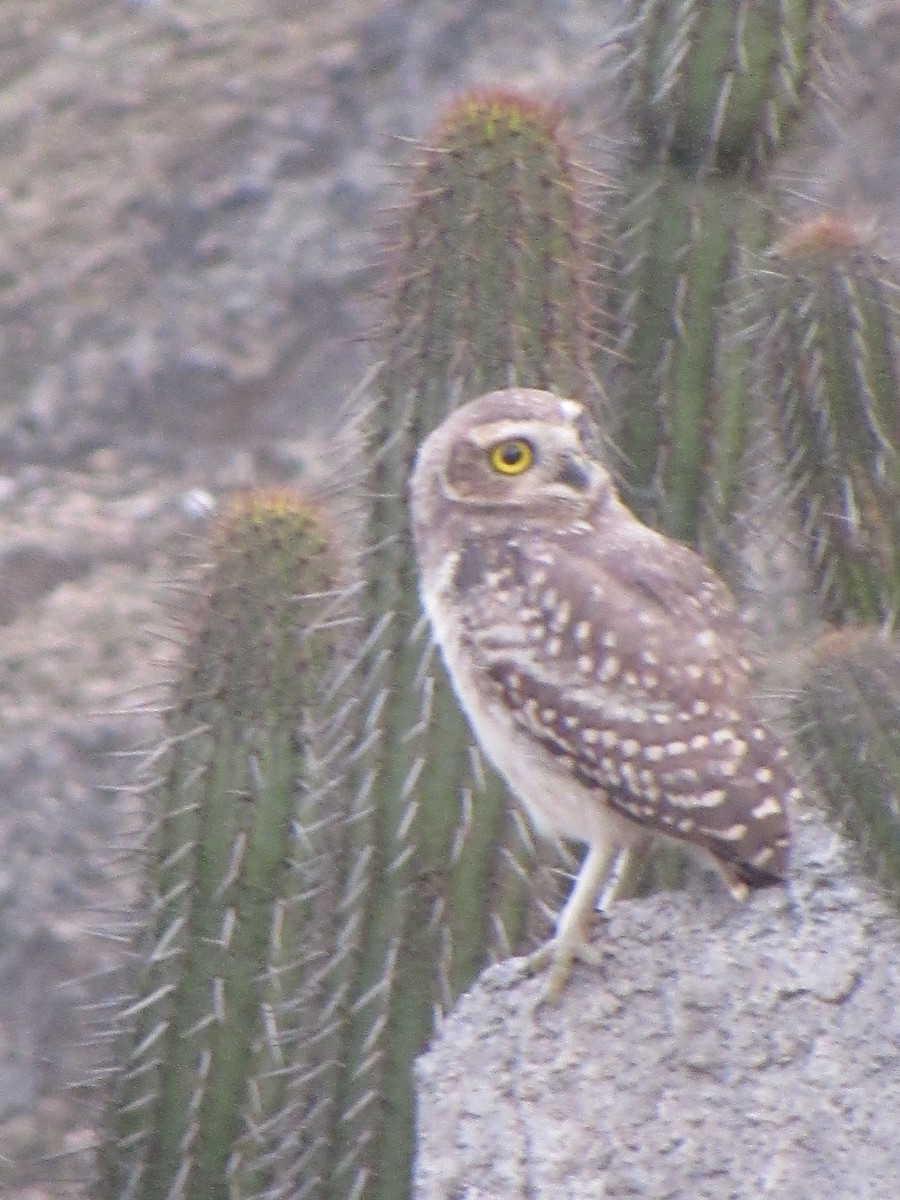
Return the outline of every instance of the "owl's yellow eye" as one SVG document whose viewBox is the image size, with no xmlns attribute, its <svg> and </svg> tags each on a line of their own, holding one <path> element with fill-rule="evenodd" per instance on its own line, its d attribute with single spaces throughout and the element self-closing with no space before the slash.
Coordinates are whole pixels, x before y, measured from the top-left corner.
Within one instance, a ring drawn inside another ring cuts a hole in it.
<svg viewBox="0 0 900 1200">
<path fill-rule="evenodd" d="M 523 473 L 531 464 L 533 460 L 533 449 L 529 442 L 523 439 L 509 439 L 498 443 L 490 450 L 489 455 L 491 465 L 495 471 L 504 475 L 511 476 Z"/>
</svg>

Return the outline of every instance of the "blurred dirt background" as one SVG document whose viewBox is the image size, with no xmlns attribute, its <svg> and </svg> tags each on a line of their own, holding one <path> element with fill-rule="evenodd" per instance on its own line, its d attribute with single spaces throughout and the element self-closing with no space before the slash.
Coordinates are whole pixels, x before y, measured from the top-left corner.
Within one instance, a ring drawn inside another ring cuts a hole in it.
<svg viewBox="0 0 900 1200">
<path fill-rule="evenodd" d="M 602 0 L 343 0 L 3 0 L 0 21 L 0 811 L 0 1194 L 7 1200 L 36 1200 L 68 1194 L 69 1161 L 40 1165 L 40 1156 L 75 1151 L 90 1142 L 90 1115 L 71 1086 L 93 1063 L 81 1002 L 103 995 L 88 977 L 116 959 L 117 946 L 91 933 L 135 885 L 111 864 L 109 852 L 137 823 L 137 801 L 114 787 L 128 776 L 123 752 L 153 736 L 153 717 L 127 713 L 129 702 L 158 678 L 166 604 L 161 584 L 177 571 L 212 507 L 234 487 L 306 477 L 327 454 L 336 406 L 359 381 L 375 353 L 362 336 L 374 320 L 374 261 L 399 172 L 443 101 L 468 84 L 515 83 L 565 104 L 585 162 L 602 167 L 618 133 L 609 115 L 606 35 L 615 6 Z M 848 5 L 836 67 L 835 104 L 809 117 L 782 172 L 798 209 L 827 205 L 872 225 L 886 248 L 900 247 L 900 4 L 895 0 Z"/>
</svg>

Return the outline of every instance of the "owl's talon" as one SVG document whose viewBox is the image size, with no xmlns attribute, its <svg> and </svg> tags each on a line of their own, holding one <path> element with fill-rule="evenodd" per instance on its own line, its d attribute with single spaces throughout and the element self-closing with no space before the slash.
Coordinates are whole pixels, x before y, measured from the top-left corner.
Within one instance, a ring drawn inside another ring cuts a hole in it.
<svg viewBox="0 0 900 1200">
<path fill-rule="evenodd" d="M 578 961 L 594 967 L 599 967 L 602 962 L 602 954 L 600 950 L 583 940 L 563 943 L 558 937 L 552 937 L 525 960 L 525 969 L 530 976 L 538 974 L 549 967 L 542 995 L 542 1002 L 553 1000 L 561 993 L 568 979 L 573 962 Z"/>
</svg>

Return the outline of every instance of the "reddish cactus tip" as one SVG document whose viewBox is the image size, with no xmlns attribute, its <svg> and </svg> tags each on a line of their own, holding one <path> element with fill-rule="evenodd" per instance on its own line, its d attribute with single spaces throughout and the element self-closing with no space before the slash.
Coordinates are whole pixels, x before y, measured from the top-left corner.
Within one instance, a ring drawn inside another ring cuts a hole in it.
<svg viewBox="0 0 900 1200">
<path fill-rule="evenodd" d="M 832 666 L 864 651 L 875 643 L 884 642 L 884 637 L 879 629 L 868 626 L 847 626 L 839 628 L 830 628 L 816 639 L 810 650 L 810 664 L 813 668 Z"/>
<path fill-rule="evenodd" d="M 443 113 L 438 124 L 436 136 L 439 144 L 462 129 L 480 126 L 489 139 L 497 131 L 513 132 L 527 128 L 548 138 L 558 138 L 563 117 L 563 110 L 560 104 L 544 102 L 512 89 L 498 87 L 468 91 L 454 100 Z"/>
<path fill-rule="evenodd" d="M 320 516 L 320 509 L 303 491 L 287 486 L 253 489 L 236 493 L 229 498 L 225 519 L 237 519 L 262 515 L 291 515 L 300 513 L 316 517 Z"/>
<path fill-rule="evenodd" d="M 312 591 L 339 586 L 345 580 L 348 563 L 340 548 L 344 540 L 331 514 L 302 490 L 286 486 L 246 490 L 230 497 L 213 530 L 209 551 L 211 562 L 221 562 L 226 559 L 249 557 L 257 566 L 250 574 L 259 572 L 272 582 L 285 566 L 292 571 L 298 570 L 299 555 L 311 566 L 315 563 L 315 580 L 307 580 L 306 585 Z"/>
<path fill-rule="evenodd" d="M 865 238 L 849 218 L 835 214 L 824 214 L 816 218 L 802 222 L 792 227 L 775 247 L 775 253 L 789 259 L 813 255 L 821 255 L 832 257 L 857 253 L 865 244 Z"/>
<path fill-rule="evenodd" d="M 227 536 L 228 532 L 243 524 L 254 525 L 274 519 L 295 521 L 320 531 L 323 543 L 335 544 L 333 523 L 324 507 L 301 489 L 286 485 L 248 490 L 236 493 L 230 497 L 219 522 L 220 535 Z"/>
</svg>

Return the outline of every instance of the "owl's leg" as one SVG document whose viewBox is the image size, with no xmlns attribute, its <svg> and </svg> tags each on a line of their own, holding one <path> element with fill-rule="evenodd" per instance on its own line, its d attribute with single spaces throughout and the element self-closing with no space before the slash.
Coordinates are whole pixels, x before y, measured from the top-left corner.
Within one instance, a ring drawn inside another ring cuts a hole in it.
<svg viewBox="0 0 900 1200">
<path fill-rule="evenodd" d="M 544 990 L 544 999 L 550 999 L 559 994 L 567 980 L 573 961 L 578 960 L 599 966 L 600 954 L 586 942 L 587 926 L 593 914 L 601 888 L 622 853 L 629 853 L 613 842 L 590 846 L 570 895 L 557 920 L 555 935 L 527 959 L 527 968 L 532 974 L 551 964 Z M 604 888 L 604 902 L 609 899 Z"/>
<path fill-rule="evenodd" d="M 602 914 L 607 914 L 613 902 L 619 895 L 624 884 L 627 880 L 631 866 L 634 860 L 634 846 L 629 845 L 618 848 L 612 861 L 596 902 L 596 911 Z"/>
</svg>

